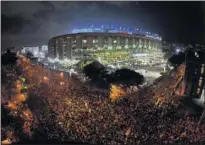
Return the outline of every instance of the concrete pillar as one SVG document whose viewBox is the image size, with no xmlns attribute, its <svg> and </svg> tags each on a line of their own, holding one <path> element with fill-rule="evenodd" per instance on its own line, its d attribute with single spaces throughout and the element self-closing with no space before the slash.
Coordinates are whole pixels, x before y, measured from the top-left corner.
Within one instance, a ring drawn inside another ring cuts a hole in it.
<svg viewBox="0 0 205 145">
<path fill-rule="evenodd" d="M 135 42 L 137 43 L 135 43 L 136 45 L 137 50 L 139 47 L 139 39 L 137 37 Z"/>
<path fill-rule="evenodd" d="M 81 36 L 77 36 L 76 39 L 76 48 L 78 49 L 82 49 L 82 37 Z"/>
<path fill-rule="evenodd" d="M 60 38 L 59 43 L 59 59 L 62 60 L 63 58 L 63 40 L 64 39 Z"/>
<path fill-rule="evenodd" d="M 152 47 L 152 42 L 153 41 L 149 40 L 149 46 L 148 44 L 149 51 Z"/>
<path fill-rule="evenodd" d="M 149 46 L 149 41 L 150 40 L 146 39 L 146 50 L 148 50 Z"/>
<path fill-rule="evenodd" d="M 128 38 L 125 38 L 125 49 L 128 49 L 129 47 L 129 42 Z"/>
<path fill-rule="evenodd" d="M 136 47 L 136 41 L 135 43 L 136 39 L 134 38 L 132 38 L 133 43 L 132 41 L 133 49 L 137 48 Z"/>
<path fill-rule="evenodd" d="M 125 42 L 125 38 L 123 37 L 120 38 L 120 44 L 121 42 L 120 46 L 121 44 L 121 49 L 125 49 L 125 44 L 126 46 Z"/>
<path fill-rule="evenodd" d="M 157 42 L 155 42 L 155 43 L 154 47 L 155 45 L 154 49 L 156 52 L 157 48 Z"/>
<path fill-rule="evenodd" d="M 101 49 L 102 47 L 103 49 L 104 43 L 103 37 L 99 37 L 98 40 L 98 45 Z"/>
<path fill-rule="evenodd" d="M 51 39 L 50 41 L 49 39 L 48 48 L 48 55 L 49 57 L 54 59 L 55 57 L 56 59 L 56 44 L 55 39 Z"/>
<path fill-rule="evenodd" d="M 103 37 L 103 47 L 104 49 L 108 49 L 108 37 Z"/>
<path fill-rule="evenodd" d="M 117 41 L 117 37 L 112 37 L 112 45 L 113 49 L 117 49 L 118 42 Z"/>
<path fill-rule="evenodd" d="M 89 36 L 87 39 L 88 49 L 89 47 L 89 49 L 93 47 L 93 38 Z"/>
<path fill-rule="evenodd" d="M 72 59 L 72 41 L 70 40 L 73 40 L 69 37 L 67 37 L 66 49 L 66 53 L 67 59 Z"/>
<path fill-rule="evenodd" d="M 146 50 L 146 39 L 142 39 L 143 41 L 143 49 Z"/>
<path fill-rule="evenodd" d="M 60 43 L 59 39 L 56 39 L 56 58 L 59 59 L 60 59 L 60 46 L 61 48 Z"/>
<path fill-rule="evenodd" d="M 121 38 L 119 37 L 117 37 L 117 49 L 122 49 L 121 40 Z"/>
<path fill-rule="evenodd" d="M 112 37 L 108 37 L 108 49 L 113 49 L 112 44 Z"/>
<path fill-rule="evenodd" d="M 142 45 L 141 49 L 144 54 L 145 48 L 145 40 L 144 39 L 140 39 L 142 40 L 141 43 L 142 41 Z"/>
</svg>

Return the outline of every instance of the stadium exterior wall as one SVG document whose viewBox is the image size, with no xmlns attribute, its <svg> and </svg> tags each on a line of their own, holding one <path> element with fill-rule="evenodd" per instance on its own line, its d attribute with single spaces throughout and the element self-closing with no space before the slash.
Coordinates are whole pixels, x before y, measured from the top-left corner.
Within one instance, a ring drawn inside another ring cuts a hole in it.
<svg viewBox="0 0 205 145">
<path fill-rule="evenodd" d="M 129 49 L 136 50 L 140 53 L 149 53 L 161 51 L 162 43 L 161 41 L 156 39 L 143 36 L 130 34 L 122 33 L 115 33 L 95 32 L 92 32 L 88 33 L 84 33 L 68 34 L 54 37 L 49 40 L 48 45 L 48 57 L 53 59 L 57 58 L 61 60 L 66 59 L 64 58 L 70 59 L 77 58 L 74 56 L 78 56 L 83 54 L 82 52 L 88 51 L 90 52 L 94 51 L 117 50 L 124 50 Z M 79 51 L 83 51 L 81 52 L 79 54 Z"/>
</svg>

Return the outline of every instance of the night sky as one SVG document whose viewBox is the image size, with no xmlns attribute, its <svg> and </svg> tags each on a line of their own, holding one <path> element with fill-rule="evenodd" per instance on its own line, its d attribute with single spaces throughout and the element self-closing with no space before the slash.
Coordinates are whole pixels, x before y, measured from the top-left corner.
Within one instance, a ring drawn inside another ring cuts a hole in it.
<svg viewBox="0 0 205 145">
<path fill-rule="evenodd" d="M 134 27 L 144 29 L 151 32 L 160 34 L 165 41 L 173 43 L 196 44 L 196 43 L 200 44 L 205 42 L 204 36 L 205 32 L 205 6 L 204 2 L 130 2 L 96 2 L 53 2 L 42 2 L 1 2 L 1 8 L 2 12 L 1 16 L 2 46 L 3 49 L 7 47 L 14 46 L 20 47 L 21 46 L 27 46 L 47 44 L 49 38 L 59 34 L 69 33 L 72 28 L 89 27 L 92 23 L 96 27 L 100 27 L 102 24 L 106 26 L 120 27 L 120 26 L 133 28 Z"/>
</svg>

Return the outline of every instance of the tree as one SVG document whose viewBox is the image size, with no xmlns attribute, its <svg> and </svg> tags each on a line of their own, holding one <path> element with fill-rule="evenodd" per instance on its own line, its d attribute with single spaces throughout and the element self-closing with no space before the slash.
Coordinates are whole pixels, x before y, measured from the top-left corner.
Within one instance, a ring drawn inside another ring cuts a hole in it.
<svg viewBox="0 0 205 145">
<path fill-rule="evenodd" d="M 115 82 L 120 83 L 126 85 L 138 85 L 142 84 L 145 80 L 144 76 L 132 70 L 128 69 L 123 68 L 125 69 L 120 69 L 115 71 L 112 75 L 112 80 Z"/>
<path fill-rule="evenodd" d="M 177 67 L 181 64 L 185 62 L 185 53 L 184 52 L 180 52 L 177 54 L 175 54 L 171 56 L 168 60 L 168 63 L 172 65 L 172 66 L 176 68 Z"/>
<path fill-rule="evenodd" d="M 95 61 L 94 59 L 87 59 L 79 61 L 76 65 L 78 70 L 81 70 L 86 66 L 91 63 Z"/>
<path fill-rule="evenodd" d="M 16 54 L 11 52 L 10 49 L 9 50 L 8 48 L 6 53 L 2 55 L 2 65 L 16 65 L 17 61 L 18 57 L 17 59 Z"/>
<path fill-rule="evenodd" d="M 110 83 L 113 82 L 113 78 L 111 73 L 110 75 L 106 69 L 105 69 L 101 71 L 100 76 L 101 79 L 106 80 L 106 82 Z"/>
<path fill-rule="evenodd" d="M 93 62 L 87 65 L 83 68 L 83 73 L 91 79 L 94 80 L 98 79 L 101 75 L 101 74 L 105 69 L 105 68 L 102 64 L 97 61 L 93 61 Z"/>
</svg>

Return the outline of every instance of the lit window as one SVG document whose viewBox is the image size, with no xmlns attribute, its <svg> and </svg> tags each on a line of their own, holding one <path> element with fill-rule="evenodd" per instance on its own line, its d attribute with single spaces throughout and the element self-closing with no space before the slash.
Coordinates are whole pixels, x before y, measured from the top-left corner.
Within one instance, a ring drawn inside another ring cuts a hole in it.
<svg viewBox="0 0 205 145">
<path fill-rule="evenodd" d="M 94 43 L 98 43 L 98 40 L 94 39 L 93 42 Z"/>
<path fill-rule="evenodd" d="M 117 40 L 114 40 L 113 43 L 117 43 Z"/>
<path fill-rule="evenodd" d="M 201 87 L 202 81 L 203 80 L 199 80 L 199 82 L 198 86 Z"/>
<path fill-rule="evenodd" d="M 87 43 L 87 40 L 82 40 L 83 43 Z"/>
<path fill-rule="evenodd" d="M 108 49 L 112 49 L 112 46 L 108 46 Z"/>
<path fill-rule="evenodd" d="M 200 88 L 197 89 L 197 94 L 201 93 L 200 92 Z"/>
<path fill-rule="evenodd" d="M 204 67 L 202 65 L 201 70 L 201 74 L 205 73 L 204 72 Z"/>
<path fill-rule="evenodd" d="M 195 55 L 198 59 L 199 56 L 200 55 L 196 52 L 195 51 Z"/>
</svg>

